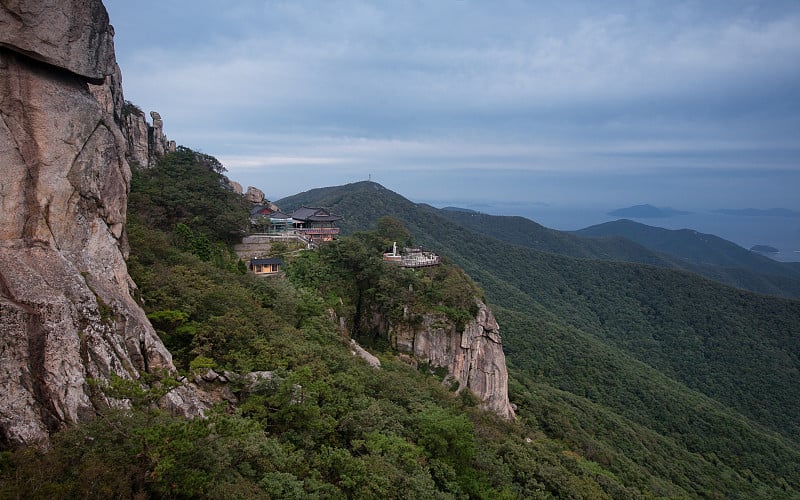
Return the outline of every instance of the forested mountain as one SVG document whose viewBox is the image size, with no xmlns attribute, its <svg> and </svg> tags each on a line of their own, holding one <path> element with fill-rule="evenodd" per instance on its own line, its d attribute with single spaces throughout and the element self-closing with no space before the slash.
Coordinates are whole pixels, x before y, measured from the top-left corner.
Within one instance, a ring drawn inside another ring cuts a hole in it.
<svg viewBox="0 0 800 500">
<path fill-rule="evenodd" d="M 690 229 L 672 230 L 655 227 L 624 219 L 592 226 L 572 233 L 577 235 L 595 238 L 622 237 L 655 251 L 661 252 L 695 264 L 716 266 L 724 268 L 738 268 L 765 275 L 781 276 L 800 279 L 800 275 L 796 268 L 755 253 L 714 235 L 701 233 Z"/>
<path fill-rule="evenodd" d="M 800 271 L 797 266 L 777 262 L 744 249 L 721 238 L 688 230 L 667 230 L 625 220 L 608 223 L 573 232 L 565 232 L 549 229 L 523 217 L 498 216 L 441 210 L 442 215 L 469 229 L 503 241 L 553 253 L 574 257 L 643 263 L 669 268 L 686 270 L 732 286 L 757 292 L 791 298 L 800 298 Z"/>
<path fill-rule="evenodd" d="M 349 229 L 369 227 L 376 218 L 387 213 L 404 221 L 419 242 L 457 261 L 485 290 L 489 303 L 498 309 L 509 360 L 521 379 L 533 381 L 585 398 L 619 417 L 640 425 L 687 452 L 716 457 L 739 472 L 760 470 L 768 476 L 778 470 L 795 484 L 800 476 L 798 468 L 800 360 L 800 302 L 768 297 L 726 287 L 690 273 L 637 264 L 560 256 L 489 238 L 458 225 L 429 206 L 415 204 L 371 182 L 311 191 L 279 201 L 282 207 L 302 204 L 323 205 L 345 216 Z M 618 449 L 620 442 L 604 433 L 603 449 Z M 594 447 L 603 439 L 591 433 Z"/>
<path fill-rule="evenodd" d="M 501 216 L 478 213 L 471 213 L 452 211 L 442 209 L 439 214 L 466 228 L 502 241 L 543 251 L 572 257 L 596 259 L 628 261 L 674 268 L 678 266 L 670 256 L 652 251 L 642 245 L 620 238 L 591 239 L 579 237 L 571 233 L 548 228 L 522 216 Z"/>
<path fill-rule="evenodd" d="M 620 262 L 570 258 L 506 243 L 471 231 L 449 220 L 451 215 L 425 205 L 417 205 L 375 183 L 356 183 L 350 185 L 314 190 L 279 201 L 282 206 L 317 204 L 328 207 L 345 216 L 347 230 L 370 228 L 381 214 L 389 214 L 402 220 L 412 231 L 418 242 L 442 252 L 464 267 L 487 291 L 492 302 L 503 307 L 513 304 L 506 288 L 522 292 L 524 299 L 514 310 L 544 309 L 559 321 L 615 343 L 617 347 L 688 385 L 733 406 L 796 440 L 800 437 L 800 407 L 793 391 L 798 390 L 798 350 L 800 330 L 800 302 L 766 297 L 729 288 L 687 272 Z M 566 234 L 563 240 L 573 244 L 578 238 Z M 560 233 L 535 225 L 540 228 L 539 234 Z M 496 286 L 498 294 L 489 293 Z"/>
<path fill-rule="evenodd" d="M 99 0 L 88 2 L 3 2 L 0 17 L 3 142 L 3 202 L 6 209 L 0 278 L 0 499 L 210 498 L 225 499 L 467 499 L 800 498 L 800 302 L 737 290 L 671 267 L 674 259 L 623 239 L 590 242 L 537 227 L 512 234 L 491 236 L 370 182 L 316 190 L 280 202 L 286 211 L 303 204 L 324 206 L 345 216 L 343 236 L 316 246 L 283 223 L 284 234 L 253 236 L 279 271 L 264 277 L 251 272 L 233 246 L 251 231 L 250 210 L 262 197 L 255 188 L 242 197 L 217 159 L 167 141 L 157 112 L 150 127 L 139 108 L 124 101 L 108 15 Z M 395 242 L 405 247 L 415 242 L 438 252 L 429 268 L 409 268 L 385 260 L 384 251 Z"/>
<path fill-rule="evenodd" d="M 180 149 L 149 170 L 135 170 L 129 213 L 130 271 L 149 317 L 185 377 L 196 380 L 218 372 L 210 390 L 218 395 L 218 406 L 203 419 L 175 419 L 152 405 L 177 382 L 169 376 L 150 381 L 149 389 L 120 380 L 105 389 L 132 402 L 130 410 L 109 408 L 89 422 L 54 435 L 49 452 L 32 449 L 0 453 L 0 497 L 421 498 L 796 498 L 800 492 L 800 447 L 798 443 L 798 342 L 800 303 L 732 289 L 687 273 L 646 265 L 559 256 L 481 235 L 372 182 L 311 191 L 279 202 L 285 211 L 302 204 L 324 206 L 347 217 L 342 223 L 350 234 L 316 251 L 286 256 L 286 276 L 260 280 L 245 272 L 225 241 L 246 222 L 238 199 L 226 195 L 221 170 L 211 157 Z M 509 394 L 518 411 L 513 423 L 482 410 L 467 390 L 458 393 L 427 365 L 411 366 L 380 336 L 368 342 L 382 363 L 378 370 L 354 356 L 335 316 L 342 317 L 365 342 L 377 331 L 354 318 L 386 309 L 404 317 L 403 300 L 412 300 L 411 314 L 432 307 L 457 319 L 472 312 L 469 298 L 478 295 L 488 301 L 498 317 L 511 375 Z M 443 267 L 428 272 L 387 268 L 378 255 L 393 239 L 412 240 L 444 255 Z M 181 188 L 180 201 L 160 195 Z M 266 376 L 254 385 L 243 373 Z M 221 228 L 208 221 L 230 221 L 230 227 Z M 204 195 L 219 203 L 199 202 Z"/>
</svg>

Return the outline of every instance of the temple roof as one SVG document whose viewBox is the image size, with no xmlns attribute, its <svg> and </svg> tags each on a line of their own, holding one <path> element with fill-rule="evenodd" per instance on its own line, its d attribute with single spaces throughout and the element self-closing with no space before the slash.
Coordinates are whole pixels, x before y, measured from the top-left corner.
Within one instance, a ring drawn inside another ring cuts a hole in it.
<svg viewBox="0 0 800 500">
<path fill-rule="evenodd" d="M 259 215 L 267 215 L 273 212 L 268 206 L 262 205 L 254 205 L 250 210 L 250 216 L 253 217 Z"/>
<path fill-rule="evenodd" d="M 305 206 L 295 210 L 292 214 L 292 218 L 299 221 L 330 222 L 341 220 L 343 217 L 332 213 L 325 208 L 313 207 L 305 207 Z"/>
<path fill-rule="evenodd" d="M 270 219 L 279 220 L 289 220 L 293 219 L 293 216 L 284 213 L 279 211 L 275 211 L 271 213 L 270 212 L 269 217 Z"/>
</svg>

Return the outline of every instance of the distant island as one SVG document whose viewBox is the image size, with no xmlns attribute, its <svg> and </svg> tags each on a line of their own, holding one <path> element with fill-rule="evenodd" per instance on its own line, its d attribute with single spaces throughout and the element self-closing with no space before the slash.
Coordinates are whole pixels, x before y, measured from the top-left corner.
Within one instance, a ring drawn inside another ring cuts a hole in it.
<svg viewBox="0 0 800 500">
<path fill-rule="evenodd" d="M 781 251 L 780 250 L 774 247 L 766 245 L 755 245 L 750 248 L 751 251 L 761 253 L 778 253 Z"/>
<path fill-rule="evenodd" d="M 784 208 L 761 209 L 749 208 L 743 209 L 718 209 L 713 211 L 716 213 L 720 213 L 725 215 L 740 216 L 756 216 L 779 217 L 787 217 L 800 215 L 800 212 Z"/>
<path fill-rule="evenodd" d="M 681 215 L 689 215 L 691 212 L 677 210 L 667 207 L 657 207 L 647 204 L 643 204 L 615 210 L 608 212 L 608 215 L 619 217 L 644 218 L 663 218 Z"/>
</svg>

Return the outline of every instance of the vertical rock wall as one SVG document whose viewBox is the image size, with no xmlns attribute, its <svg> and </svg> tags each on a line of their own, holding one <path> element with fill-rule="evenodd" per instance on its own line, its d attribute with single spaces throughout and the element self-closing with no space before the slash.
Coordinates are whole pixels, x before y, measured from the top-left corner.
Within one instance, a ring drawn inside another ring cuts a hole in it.
<svg viewBox="0 0 800 500">
<path fill-rule="evenodd" d="M 168 152 L 176 151 L 176 142 L 168 140 L 163 130 L 163 121 L 158 113 L 154 111 L 150 113 L 153 121 L 153 125 L 148 124 L 145 113 L 131 103 L 124 103 L 121 116 L 122 130 L 127 142 L 127 160 L 146 168 L 153 166 L 158 159 Z"/>
<path fill-rule="evenodd" d="M 515 413 L 508 398 L 508 376 L 498 324 L 491 311 L 484 303 L 478 303 L 479 309 L 475 318 L 468 322 L 462 332 L 458 332 L 455 325 L 443 313 L 431 313 L 424 315 L 421 323 L 412 325 L 404 323 L 389 326 L 389 335 L 394 346 L 399 350 L 413 354 L 416 358 L 426 361 L 433 367 L 446 367 L 451 378 L 459 382 L 458 391 L 468 388 L 482 400 L 485 408 L 507 419 L 514 419 Z"/>
<path fill-rule="evenodd" d="M 125 223 L 130 174 L 126 153 L 128 145 L 119 125 L 123 100 L 113 48 L 113 32 L 101 0 L 1 0 L 0 5 L 0 393 L 0 447 L 44 441 L 51 431 L 85 418 L 112 402 L 86 381 L 90 379 L 107 380 L 112 373 L 134 379 L 143 371 L 174 370 L 171 358 L 131 294 L 134 284 L 127 273 Z"/>
</svg>

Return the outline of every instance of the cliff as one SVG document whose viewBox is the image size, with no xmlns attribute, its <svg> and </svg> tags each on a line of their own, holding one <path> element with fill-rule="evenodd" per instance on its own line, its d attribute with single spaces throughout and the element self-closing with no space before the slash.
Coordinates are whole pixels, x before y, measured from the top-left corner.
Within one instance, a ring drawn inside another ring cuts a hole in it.
<svg viewBox="0 0 800 500">
<path fill-rule="evenodd" d="M 177 143 L 168 139 L 163 130 L 163 121 L 159 113 L 151 110 L 152 125 L 148 123 L 144 112 L 136 106 L 129 102 L 124 103 L 121 117 L 122 131 L 127 143 L 127 152 L 126 157 L 129 162 L 134 162 L 143 167 L 147 168 L 153 166 L 158 159 L 168 152 L 175 152 Z"/>
<path fill-rule="evenodd" d="M 127 195 L 129 187 L 128 143 L 121 127 L 123 99 L 119 69 L 114 56 L 112 28 L 101 0 L 20 0 L 0 4 L 0 250 L 0 382 L 4 394 L 0 400 L 0 446 L 10 446 L 46 440 L 50 432 L 119 402 L 108 399 L 89 379 L 107 380 L 113 375 L 137 379 L 142 372 L 175 371 L 170 356 L 131 294 L 135 286 L 128 274 L 125 259 L 128 250 L 125 229 Z M 195 404 L 194 413 L 203 411 Z"/>
<path fill-rule="evenodd" d="M 431 312 L 422 316 L 422 321 L 414 324 L 403 322 L 396 325 L 389 324 L 389 336 L 395 349 L 412 354 L 416 359 L 429 363 L 431 367 L 446 367 L 451 380 L 458 382 L 457 393 L 468 388 L 482 401 L 485 408 L 507 419 L 515 419 L 515 412 L 508 398 L 508 374 L 498 324 L 491 311 L 483 302 L 478 302 L 478 313 L 464 327 L 463 331 L 459 332 L 456 325 L 442 313 Z"/>
</svg>

